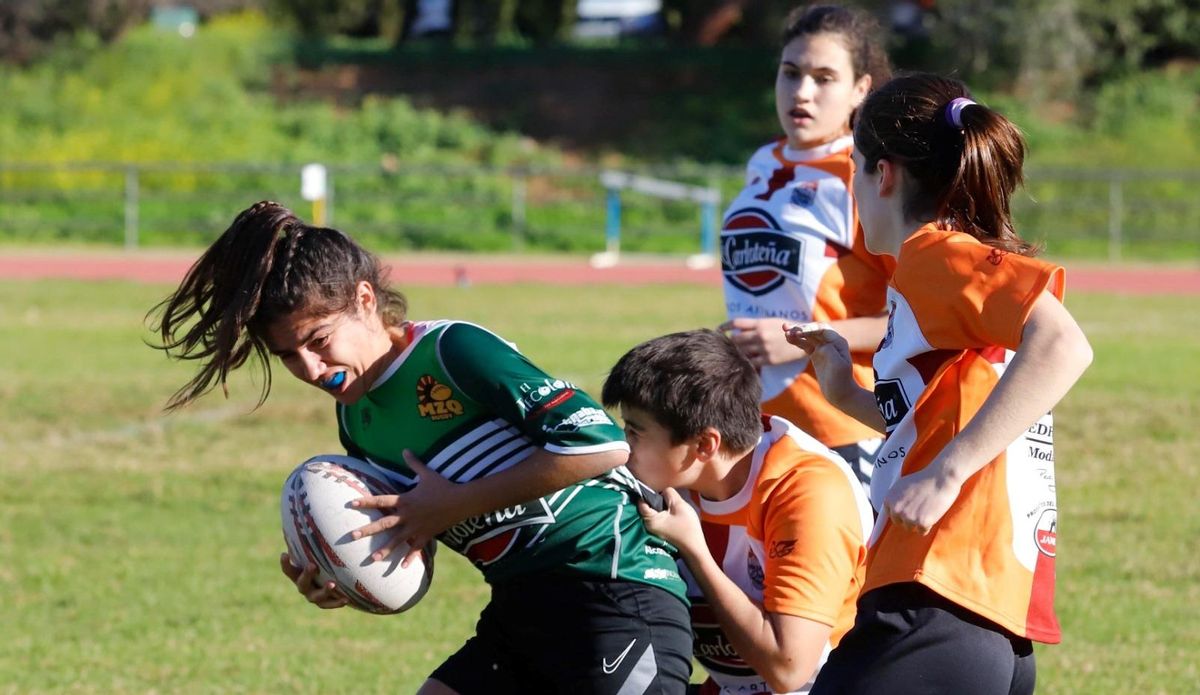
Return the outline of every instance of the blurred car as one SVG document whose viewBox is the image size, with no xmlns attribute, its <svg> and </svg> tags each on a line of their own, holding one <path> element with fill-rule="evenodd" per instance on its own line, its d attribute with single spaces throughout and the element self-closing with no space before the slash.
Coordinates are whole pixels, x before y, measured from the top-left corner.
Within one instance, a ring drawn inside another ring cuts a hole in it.
<svg viewBox="0 0 1200 695">
<path fill-rule="evenodd" d="M 573 28 L 574 37 L 584 39 L 658 35 L 664 33 L 666 25 L 662 12 L 662 0 L 579 0 L 576 9 L 576 22 Z"/>
</svg>

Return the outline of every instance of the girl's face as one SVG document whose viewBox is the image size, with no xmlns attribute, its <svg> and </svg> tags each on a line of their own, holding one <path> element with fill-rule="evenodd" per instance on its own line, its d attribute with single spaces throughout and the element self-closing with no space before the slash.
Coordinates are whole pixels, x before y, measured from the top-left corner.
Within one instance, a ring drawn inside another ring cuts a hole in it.
<svg viewBox="0 0 1200 695">
<path fill-rule="evenodd" d="M 393 356 L 393 342 L 376 309 L 374 290 L 369 283 L 359 282 L 356 304 L 350 311 L 315 316 L 299 310 L 280 319 L 270 326 L 265 337 L 269 349 L 295 377 L 329 394 L 340 403 L 347 405 L 354 403 L 368 391 Z"/>
<path fill-rule="evenodd" d="M 871 78 L 867 74 L 855 80 L 851 56 L 839 35 L 824 33 L 796 37 L 783 48 L 775 89 L 777 114 L 789 146 L 795 149 L 806 149 L 827 143 L 849 132 L 849 120 L 852 112 L 863 100 L 870 88 Z"/>
</svg>

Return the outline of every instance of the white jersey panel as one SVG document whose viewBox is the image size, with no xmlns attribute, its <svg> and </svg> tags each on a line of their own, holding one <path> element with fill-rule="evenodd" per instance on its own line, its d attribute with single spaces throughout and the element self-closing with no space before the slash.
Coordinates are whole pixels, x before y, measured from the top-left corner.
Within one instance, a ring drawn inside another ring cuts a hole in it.
<svg viewBox="0 0 1200 695">
<path fill-rule="evenodd" d="M 748 164 L 747 183 L 728 207 L 723 220 L 721 258 L 727 314 L 731 318 L 778 318 L 795 322 L 812 321 L 812 309 L 824 272 L 838 260 L 827 252 L 829 244 L 849 250 L 855 233 L 853 203 L 850 191 L 841 177 L 799 161 L 785 163 L 776 158 L 777 143 L 759 148 Z M 806 360 L 763 368 L 764 402 L 782 392 L 808 364 Z"/>
<path fill-rule="evenodd" d="M 877 451 L 870 486 L 870 500 L 873 507 L 882 511 L 885 497 L 893 484 L 898 480 L 905 457 L 910 450 L 917 434 L 914 412 L 914 406 L 923 393 L 926 385 L 921 374 L 910 361 L 911 357 L 934 350 L 921 333 L 913 311 L 903 296 L 890 286 L 887 292 L 889 315 L 887 330 L 874 357 L 874 365 L 876 374 L 875 393 L 878 408 L 885 421 L 887 437 Z M 869 544 L 873 544 L 876 534 L 880 532 L 887 516 L 880 514 Z"/>
</svg>

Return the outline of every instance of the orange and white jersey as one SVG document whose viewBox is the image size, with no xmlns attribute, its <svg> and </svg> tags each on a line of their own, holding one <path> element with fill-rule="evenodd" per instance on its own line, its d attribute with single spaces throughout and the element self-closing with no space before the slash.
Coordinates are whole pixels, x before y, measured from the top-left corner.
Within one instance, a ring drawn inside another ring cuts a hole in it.
<svg viewBox="0 0 1200 695">
<path fill-rule="evenodd" d="M 708 548 L 723 570 L 755 603 L 767 611 L 806 618 L 833 627 L 826 654 L 853 625 L 857 598 L 863 582 L 867 553 L 866 542 L 874 518 L 866 496 L 848 465 L 833 452 L 781 417 L 764 417 L 765 433 L 754 450 L 747 482 L 735 496 L 718 502 L 690 494 L 689 499 L 699 512 Z M 722 693 L 770 693 L 766 683 L 741 659 L 720 629 L 714 614 L 689 572 L 684 572 L 692 607 L 695 655 Z M 811 682 L 798 692 L 807 692 Z"/>
<path fill-rule="evenodd" d="M 875 396 L 887 424 L 888 437 L 878 452 L 871 484 L 871 501 L 880 505 L 897 478 L 925 468 L 972 419 L 992 391 L 1020 343 L 1024 324 L 1035 302 L 1047 289 L 1061 300 L 1065 284 L 1062 267 L 995 249 L 968 235 L 926 225 L 903 243 L 889 291 L 890 318 L 888 330 L 875 356 Z M 1041 642 L 1058 643 L 1061 632 L 1053 610 L 1056 507 L 1051 415 L 1047 413 L 1004 452 L 965 483 L 955 503 L 926 536 L 903 530 L 881 515 L 872 535 L 865 592 L 890 583 L 915 581 L 1018 635 Z"/>
<path fill-rule="evenodd" d="M 783 140 L 761 147 L 748 162 L 746 184 L 724 214 L 721 259 L 728 318 L 779 318 L 791 322 L 832 321 L 880 314 L 885 308 L 886 285 L 893 265 L 888 258 L 869 253 L 864 245 L 849 184 L 852 175 L 851 138 L 847 136 L 821 147 L 800 151 L 789 148 Z M 874 431 L 833 407 L 823 397 L 807 359 L 762 368 L 763 411 L 784 417 L 828 446 L 841 446 L 880 436 Z M 872 384 L 870 353 L 855 354 L 855 375 L 866 389 Z"/>
</svg>

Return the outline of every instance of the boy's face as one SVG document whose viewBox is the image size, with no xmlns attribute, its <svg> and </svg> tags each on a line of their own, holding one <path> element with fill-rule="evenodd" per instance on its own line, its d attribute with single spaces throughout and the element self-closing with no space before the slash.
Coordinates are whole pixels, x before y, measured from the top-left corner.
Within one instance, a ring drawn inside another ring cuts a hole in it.
<svg viewBox="0 0 1200 695">
<path fill-rule="evenodd" d="M 694 483 L 695 472 L 699 467 L 695 465 L 694 448 L 690 442 L 672 444 L 670 433 L 651 415 L 645 411 L 634 407 L 621 406 L 620 411 L 625 424 L 626 438 L 631 450 L 627 466 L 638 479 L 659 493 L 667 487 L 688 488 Z"/>
</svg>

